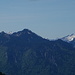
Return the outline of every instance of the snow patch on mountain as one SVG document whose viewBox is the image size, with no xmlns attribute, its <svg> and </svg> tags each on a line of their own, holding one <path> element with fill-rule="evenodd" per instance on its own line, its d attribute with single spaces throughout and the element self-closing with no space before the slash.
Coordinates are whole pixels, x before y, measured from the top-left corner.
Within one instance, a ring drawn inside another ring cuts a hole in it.
<svg viewBox="0 0 75 75">
<path fill-rule="evenodd" d="M 75 38 L 75 34 L 70 34 L 72 35 L 69 35 L 65 37 L 62 38 L 63 41 L 70 42 L 74 40 Z"/>
<path fill-rule="evenodd" d="M 7 33 L 6 34 L 10 35 L 14 33 L 12 31 Z"/>
</svg>

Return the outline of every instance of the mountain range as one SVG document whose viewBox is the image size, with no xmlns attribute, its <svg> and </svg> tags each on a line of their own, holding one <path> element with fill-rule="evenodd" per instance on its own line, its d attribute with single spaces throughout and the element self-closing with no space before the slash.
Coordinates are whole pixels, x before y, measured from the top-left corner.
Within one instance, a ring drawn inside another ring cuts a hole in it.
<svg viewBox="0 0 75 75">
<path fill-rule="evenodd" d="M 2 72 L 6 74 L 7 75 L 75 75 L 75 50 L 73 40 L 71 41 L 72 43 L 67 42 L 62 40 L 63 39 L 59 39 L 57 40 L 51 41 L 47 39 L 43 38 L 40 36 L 36 34 L 30 30 L 26 29 L 25 29 L 21 31 L 20 31 L 10 34 L 4 33 L 6 32 L 1 32 L 0 35 L 0 72 Z"/>
</svg>

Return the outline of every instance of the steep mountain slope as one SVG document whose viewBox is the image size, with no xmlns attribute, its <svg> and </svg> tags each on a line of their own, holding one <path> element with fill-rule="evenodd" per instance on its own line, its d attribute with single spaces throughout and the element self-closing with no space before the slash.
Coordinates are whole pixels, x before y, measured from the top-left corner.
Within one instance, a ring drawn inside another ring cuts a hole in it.
<svg viewBox="0 0 75 75">
<path fill-rule="evenodd" d="M 75 34 L 70 34 L 72 35 L 69 35 L 65 37 L 61 38 L 62 40 L 67 42 L 71 44 L 75 47 Z"/>
<path fill-rule="evenodd" d="M 0 33 L 0 71 L 8 75 L 75 75 L 75 70 L 74 72 L 75 66 L 75 48 L 72 47 L 72 45 L 59 39 L 59 40 L 54 41 L 50 41 L 41 37 L 37 35 L 31 31 L 27 29 L 22 30 L 24 31 L 20 31 L 12 34 L 8 34 L 4 33 L 5 32 Z"/>
<path fill-rule="evenodd" d="M 75 38 L 75 34 L 71 34 L 71 35 L 66 36 L 62 38 L 63 41 L 70 42 L 74 40 Z"/>
<path fill-rule="evenodd" d="M 73 39 L 70 43 L 75 47 L 75 39 Z"/>
</svg>

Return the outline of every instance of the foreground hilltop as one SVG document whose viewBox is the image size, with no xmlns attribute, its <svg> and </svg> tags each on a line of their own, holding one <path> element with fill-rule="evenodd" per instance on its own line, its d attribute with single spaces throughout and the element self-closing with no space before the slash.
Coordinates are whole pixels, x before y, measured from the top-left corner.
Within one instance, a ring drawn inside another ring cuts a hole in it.
<svg viewBox="0 0 75 75">
<path fill-rule="evenodd" d="M 27 29 L 24 29 L 24 30 L 17 32 L 16 32 L 12 34 L 8 34 L 4 32 L 1 32 L 0 35 L 0 71 L 8 75 L 75 75 L 75 70 L 74 72 L 75 66 L 75 48 L 73 48 L 73 46 L 69 43 L 63 41 L 59 39 L 60 40 L 50 41 L 48 40 L 43 38 L 40 36 L 39 36 L 33 32 Z"/>
</svg>

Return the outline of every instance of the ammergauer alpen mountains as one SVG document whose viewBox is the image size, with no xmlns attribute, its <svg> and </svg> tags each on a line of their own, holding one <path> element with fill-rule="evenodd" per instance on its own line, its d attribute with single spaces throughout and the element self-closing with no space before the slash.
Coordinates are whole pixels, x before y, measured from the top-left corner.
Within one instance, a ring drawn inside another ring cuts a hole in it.
<svg viewBox="0 0 75 75">
<path fill-rule="evenodd" d="M 6 74 L 7 75 L 75 75 L 75 50 L 74 46 L 70 43 L 64 41 L 60 39 L 53 41 L 48 40 L 43 38 L 39 36 L 33 32 L 27 29 L 24 29 L 24 30 L 10 34 L 4 33 L 6 32 L 1 32 L 0 35 L 0 72 L 2 72 Z"/>
</svg>

